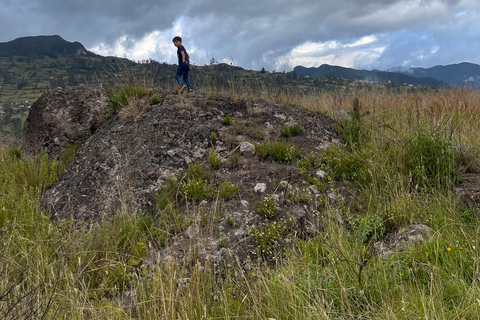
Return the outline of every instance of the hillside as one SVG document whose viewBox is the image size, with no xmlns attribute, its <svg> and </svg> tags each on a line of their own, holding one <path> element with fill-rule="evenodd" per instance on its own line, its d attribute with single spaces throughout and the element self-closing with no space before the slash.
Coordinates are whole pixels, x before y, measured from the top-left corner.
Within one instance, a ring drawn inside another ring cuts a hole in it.
<svg viewBox="0 0 480 320">
<path fill-rule="evenodd" d="M 5 57 L 10 58 L 17 56 L 25 57 L 29 60 L 42 59 L 44 55 L 52 58 L 56 58 L 60 55 L 80 55 L 94 57 L 98 55 L 86 50 L 82 44 L 78 42 L 69 42 L 57 35 L 51 36 L 40 36 L 24 37 L 0 44 L 0 57 Z"/>
<path fill-rule="evenodd" d="M 480 293 L 478 244 L 480 225 L 480 168 L 478 148 L 480 109 L 480 93 L 466 90 L 418 91 L 414 93 L 385 91 L 312 91 L 246 97 L 235 96 L 230 90 L 178 94 L 170 90 L 159 90 L 124 84 L 107 96 L 100 90 L 66 90 L 59 88 L 46 92 L 33 104 L 25 124 L 23 149 L 0 148 L 0 269 L 0 318 L 145 319 L 317 319 L 344 318 L 475 319 L 480 312 L 477 300 Z"/>
<path fill-rule="evenodd" d="M 28 109 L 37 98 L 44 92 L 58 87 L 72 89 L 101 89 L 108 91 L 127 81 L 136 81 L 150 88 L 169 90 L 175 87 L 174 74 L 177 66 L 151 60 L 135 62 L 115 57 L 102 57 L 89 52 L 78 42 L 69 42 L 58 36 L 23 37 L 6 43 L 0 43 L 0 145 L 18 145 L 21 140 L 22 125 L 28 115 Z M 225 64 L 213 64 L 201 66 L 192 65 L 191 80 L 196 90 L 206 92 L 220 90 L 228 90 L 236 95 L 250 95 L 254 92 L 259 94 L 266 93 L 279 95 L 297 92 L 328 91 L 354 91 L 356 86 L 368 86 L 373 89 L 378 86 L 386 90 L 398 91 L 429 90 L 428 87 L 414 88 L 401 84 L 352 84 L 351 80 L 331 77 L 327 78 L 310 78 L 298 76 L 295 72 L 281 73 L 259 72 Z"/>
<path fill-rule="evenodd" d="M 480 65 L 464 62 L 463 62 L 462 63 L 443 66 L 436 66 L 429 68 L 410 68 L 406 70 L 400 69 L 397 71 L 410 76 L 419 77 L 430 77 L 438 79 L 453 86 L 460 87 L 470 87 L 476 89 L 480 88 Z"/>
<path fill-rule="evenodd" d="M 315 78 L 322 78 L 331 76 L 339 79 L 360 80 L 370 82 L 379 83 L 377 82 L 389 83 L 417 85 L 439 88 L 448 88 L 449 85 L 439 80 L 429 76 L 421 77 L 413 76 L 395 72 L 380 71 L 374 70 L 375 71 L 360 70 L 324 64 L 317 68 L 307 68 L 300 66 L 294 67 L 294 72 L 302 76 L 307 76 Z"/>
</svg>

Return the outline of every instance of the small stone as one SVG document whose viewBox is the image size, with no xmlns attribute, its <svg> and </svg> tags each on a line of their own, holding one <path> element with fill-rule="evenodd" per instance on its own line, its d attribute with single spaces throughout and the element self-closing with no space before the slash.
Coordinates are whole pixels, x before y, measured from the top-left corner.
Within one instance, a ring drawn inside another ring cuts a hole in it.
<svg viewBox="0 0 480 320">
<path fill-rule="evenodd" d="M 243 206 L 248 208 L 249 204 L 249 202 L 245 200 L 241 200 L 242 207 Z"/>
<path fill-rule="evenodd" d="M 320 191 L 314 186 L 310 186 L 309 188 L 312 193 L 316 195 L 320 193 Z"/>
<path fill-rule="evenodd" d="M 257 183 L 255 187 L 254 186 L 254 191 L 257 192 L 258 192 L 262 193 L 266 191 L 266 187 L 267 188 L 265 183 Z"/>
<path fill-rule="evenodd" d="M 193 223 L 184 231 L 184 234 L 187 238 L 192 239 L 197 233 L 198 235 L 199 229 L 199 225 L 195 223 Z"/>
<path fill-rule="evenodd" d="M 240 148 L 240 152 L 244 155 L 249 156 L 253 156 L 255 153 L 255 147 L 252 143 L 245 141 L 241 143 Z"/>
<path fill-rule="evenodd" d="M 322 170 L 318 170 L 316 173 L 317 176 L 322 179 L 325 179 L 327 176 L 326 172 Z"/>
</svg>

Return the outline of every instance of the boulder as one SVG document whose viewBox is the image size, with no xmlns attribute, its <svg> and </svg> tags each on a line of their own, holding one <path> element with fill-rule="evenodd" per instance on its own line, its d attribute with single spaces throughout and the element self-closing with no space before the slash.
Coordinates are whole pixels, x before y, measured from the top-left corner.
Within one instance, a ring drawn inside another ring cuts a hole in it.
<svg viewBox="0 0 480 320">
<path fill-rule="evenodd" d="M 80 145 L 92 134 L 93 134 L 103 120 L 102 116 L 107 105 L 107 96 L 101 91 L 71 91 L 58 88 L 44 93 L 32 106 L 24 125 L 22 144 L 22 150 L 28 159 L 32 159 L 43 150 L 47 153 L 50 159 L 55 159 L 59 158 L 63 151 L 71 145 Z"/>
</svg>

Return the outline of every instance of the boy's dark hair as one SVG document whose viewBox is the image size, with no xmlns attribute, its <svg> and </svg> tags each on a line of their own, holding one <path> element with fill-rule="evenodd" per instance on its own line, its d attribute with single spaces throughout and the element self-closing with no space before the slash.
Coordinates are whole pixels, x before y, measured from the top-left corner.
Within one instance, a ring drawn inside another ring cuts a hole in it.
<svg viewBox="0 0 480 320">
<path fill-rule="evenodd" d="M 173 41 L 178 41 L 182 42 L 182 38 L 178 36 L 175 36 L 172 41 L 175 42 Z"/>
</svg>

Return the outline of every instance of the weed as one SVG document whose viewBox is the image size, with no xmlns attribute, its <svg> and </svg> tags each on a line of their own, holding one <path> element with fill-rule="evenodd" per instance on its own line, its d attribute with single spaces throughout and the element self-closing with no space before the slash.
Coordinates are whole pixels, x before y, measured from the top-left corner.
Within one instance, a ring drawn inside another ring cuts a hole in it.
<svg viewBox="0 0 480 320">
<path fill-rule="evenodd" d="M 238 194 L 239 188 L 239 186 L 232 184 L 231 184 L 227 181 L 225 181 L 221 183 L 219 187 L 219 196 L 222 198 L 226 199 L 230 199 L 234 197 Z"/>
<path fill-rule="evenodd" d="M 224 117 L 222 121 L 222 124 L 226 126 L 230 126 L 232 122 L 232 121 L 231 117 L 227 115 L 227 116 Z"/>
<path fill-rule="evenodd" d="M 322 159 L 322 163 L 329 176 L 336 180 L 349 180 L 354 181 L 362 185 L 366 185 L 371 181 L 372 177 L 368 165 L 367 155 L 362 152 L 362 150 L 358 150 L 348 151 L 341 147 L 332 147 L 323 154 Z"/>
<path fill-rule="evenodd" d="M 283 238 L 283 236 L 287 230 L 286 225 L 283 221 L 268 221 L 268 220 L 250 229 L 249 234 L 255 241 L 257 245 L 256 249 L 256 253 L 259 254 L 273 255 L 276 247 Z"/>
<path fill-rule="evenodd" d="M 210 165 L 214 170 L 218 169 L 221 163 L 221 160 L 216 151 L 214 148 L 211 148 L 208 160 Z"/>
<path fill-rule="evenodd" d="M 269 219 L 270 219 L 276 216 L 277 212 L 276 201 L 270 196 L 266 197 L 265 197 L 257 203 L 257 213 Z"/>
<path fill-rule="evenodd" d="M 457 157 L 457 152 L 451 140 L 447 139 L 447 133 L 444 127 L 434 127 L 430 128 L 424 127 L 416 130 L 415 135 L 408 138 L 409 143 L 406 154 L 406 159 L 405 168 L 411 173 L 413 186 L 422 187 L 430 187 L 449 188 L 453 186 L 457 174 L 455 161 Z"/>
<path fill-rule="evenodd" d="M 288 164 L 293 162 L 295 159 L 300 157 L 301 155 L 296 145 L 291 143 L 281 141 L 273 142 L 269 142 L 267 141 L 260 144 L 255 143 L 255 150 L 258 155 L 263 158 L 268 158 L 266 157 L 271 156 L 275 161 Z"/>
<path fill-rule="evenodd" d="M 297 136 L 300 132 L 300 128 L 296 125 L 294 125 L 289 127 L 285 126 L 280 128 L 280 135 L 287 138 L 293 136 Z"/>
<path fill-rule="evenodd" d="M 153 95 L 150 100 L 150 104 L 153 105 L 158 104 L 160 101 L 160 97 L 159 99 L 158 95 Z"/>
</svg>

